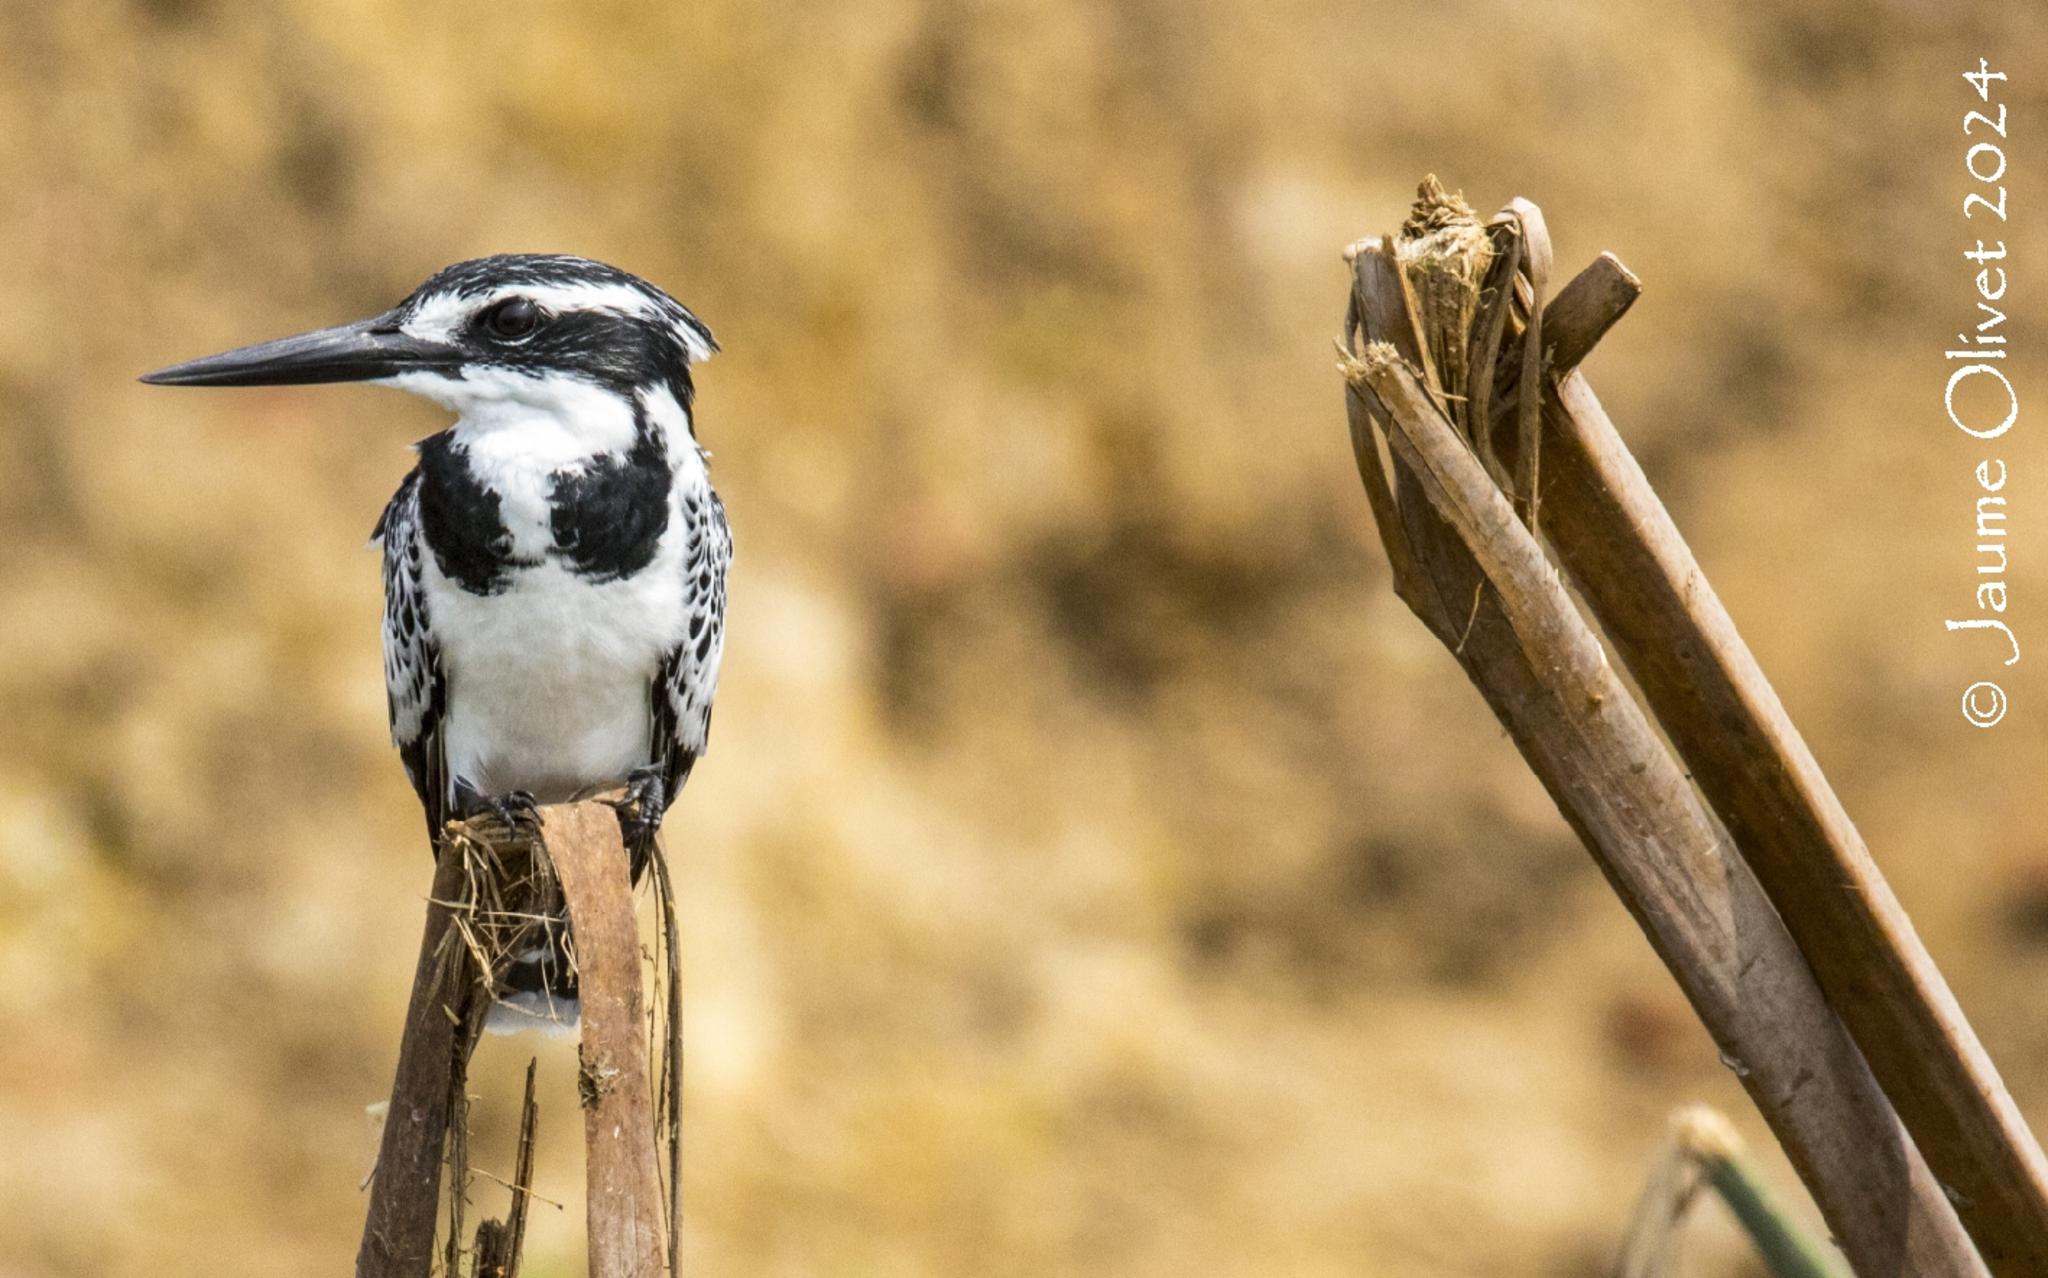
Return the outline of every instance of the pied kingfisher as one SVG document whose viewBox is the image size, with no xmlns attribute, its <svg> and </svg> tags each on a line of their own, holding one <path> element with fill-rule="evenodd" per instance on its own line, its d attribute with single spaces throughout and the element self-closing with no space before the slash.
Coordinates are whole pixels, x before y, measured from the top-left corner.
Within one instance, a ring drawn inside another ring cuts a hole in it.
<svg viewBox="0 0 2048 1278">
<path fill-rule="evenodd" d="M 377 522 L 385 586 L 383 646 L 391 732 L 436 839 L 447 817 L 489 809 L 522 820 L 537 802 L 560 802 L 623 784 L 631 802 L 621 808 L 636 882 L 660 820 L 704 750 L 721 661 L 730 531 L 694 433 L 692 366 L 718 349 L 708 328 L 667 294 L 633 275 L 582 257 L 509 254 L 464 262 L 441 270 L 395 308 L 364 321 L 247 347 L 159 370 L 142 381 L 177 386 L 247 386 L 366 381 L 399 387 L 456 412 L 458 421 L 417 445 L 418 459 Z M 503 976 L 487 1027 L 499 1031 L 576 1024 L 575 984 L 558 942 L 520 954 Z"/>
</svg>

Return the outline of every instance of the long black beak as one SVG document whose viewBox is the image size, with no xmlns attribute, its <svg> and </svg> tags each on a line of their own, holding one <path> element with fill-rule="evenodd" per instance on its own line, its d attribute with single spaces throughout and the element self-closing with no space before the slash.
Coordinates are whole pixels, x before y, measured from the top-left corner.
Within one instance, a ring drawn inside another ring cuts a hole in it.
<svg viewBox="0 0 2048 1278">
<path fill-rule="evenodd" d="M 261 386 L 329 383 L 379 379 L 408 371 L 451 368 L 459 364 L 459 353 L 452 347 L 403 334 L 393 313 L 359 322 L 249 346 L 157 370 L 139 379 L 148 384 L 186 386 Z"/>
</svg>

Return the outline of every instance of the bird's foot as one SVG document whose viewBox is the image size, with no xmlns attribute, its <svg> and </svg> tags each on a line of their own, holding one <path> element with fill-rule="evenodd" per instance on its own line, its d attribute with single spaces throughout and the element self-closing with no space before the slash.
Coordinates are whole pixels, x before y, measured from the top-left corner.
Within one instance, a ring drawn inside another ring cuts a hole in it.
<svg viewBox="0 0 2048 1278">
<path fill-rule="evenodd" d="M 657 764 L 635 769 L 627 778 L 624 794 L 620 798 L 606 801 L 617 813 L 623 840 L 629 852 L 632 874 L 636 878 L 646 863 L 667 806 L 664 769 Z"/>
<path fill-rule="evenodd" d="M 488 814 L 512 834 L 529 838 L 538 837 L 540 826 L 538 804 L 534 795 L 527 791 L 517 790 L 501 795 L 485 795 L 461 778 L 457 778 L 454 787 L 455 808 L 465 820 Z"/>
</svg>

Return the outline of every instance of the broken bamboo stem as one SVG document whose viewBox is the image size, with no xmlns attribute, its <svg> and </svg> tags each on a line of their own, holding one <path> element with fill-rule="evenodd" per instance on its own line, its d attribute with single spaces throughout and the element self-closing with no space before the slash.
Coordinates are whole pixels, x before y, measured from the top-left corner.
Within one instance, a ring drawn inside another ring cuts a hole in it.
<svg viewBox="0 0 2048 1278">
<path fill-rule="evenodd" d="M 1849 816 L 1675 525 L 1576 365 L 1640 292 L 1640 284 L 1613 255 L 1603 255 L 1556 298 L 1545 321 L 1550 368 L 1543 385 L 1544 532 L 1668 736 L 1771 898 L 1994 1274 L 2048 1274 L 2048 1164 L 1991 1061 Z M 1495 446 L 1511 453 L 1519 434 L 1496 418 Z"/>
<path fill-rule="evenodd" d="M 581 1009 L 579 1088 L 585 1112 L 589 1263 L 591 1278 L 659 1278 L 665 1269 L 648 1050 L 644 1032 L 638 928 L 617 812 L 601 798 L 539 809 L 539 839 L 487 819 L 450 825 L 440 844 L 419 959 L 357 1267 L 358 1278 L 426 1278 L 432 1268 L 444 1151 L 454 1150 L 458 1175 L 450 1195 L 445 1267 L 460 1269 L 466 1160 L 463 1083 L 490 993 L 483 970 L 548 930 L 544 915 L 525 908 L 548 899 L 571 915 Z M 510 1212 L 505 1222 L 479 1226 L 476 1257 L 509 1275 L 518 1269 L 531 1190 L 535 1079 L 530 1065 Z"/>
<path fill-rule="evenodd" d="M 1378 346 L 1368 359 L 1346 361 L 1353 394 L 1394 451 L 1396 489 L 1391 512 L 1385 494 L 1369 491 L 1384 536 L 1388 512 L 1397 515 L 1405 547 L 1389 546 L 1390 559 L 1419 574 L 1395 587 L 1441 638 L 1456 629 L 1454 651 L 1650 938 L 1799 1169 L 1852 1262 L 1863 1275 L 1970 1275 L 1984 1272 L 1969 1240 L 1773 908 L 1605 656 L 1540 547 L 1420 379 L 1403 290 L 1390 256 L 1368 243 L 1356 249 L 1353 312 L 1368 338 L 1390 338 L 1405 349 Z"/>
<path fill-rule="evenodd" d="M 461 942 L 454 920 L 467 869 L 463 853 L 451 839 L 441 842 L 392 1091 L 371 1186 L 371 1198 L 357 1259 L 357 1278 L 424 1278 L 432 1267 L 443 1158 L 453 1096 L 473 1045 L 468 1036 L 476 981 L 469 952 Z"/>
<path fill-rule="evenodd" d="M 628 860 L 615 811 L 603 804 L 542 808 L 542 833 L 571 915 L 581 1009 L 579 1086 L 585 1118 L 589 1273 L 592 1278 L 658 1278 L 665 1270 L 665 1246 L 648 1052 L 644 1025 L 639 936 L 627 870 Z"/>
</svg>

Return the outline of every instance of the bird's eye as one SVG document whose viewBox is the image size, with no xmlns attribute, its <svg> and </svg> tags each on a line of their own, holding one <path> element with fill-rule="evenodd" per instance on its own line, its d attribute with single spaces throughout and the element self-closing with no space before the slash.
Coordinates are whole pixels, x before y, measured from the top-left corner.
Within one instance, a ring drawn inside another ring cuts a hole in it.
<svg viewBox="0 0 2048 1278">
<path fill-rule="evenodd" d="M 483 325 L 494 335 L 503 339 L 514 340 L 528 336 L 539 327 L 542 317 L 541 309 L 529 298 L 515 296 L 497 303 L 485 311 L 481 317 Z"/>
</svg>

